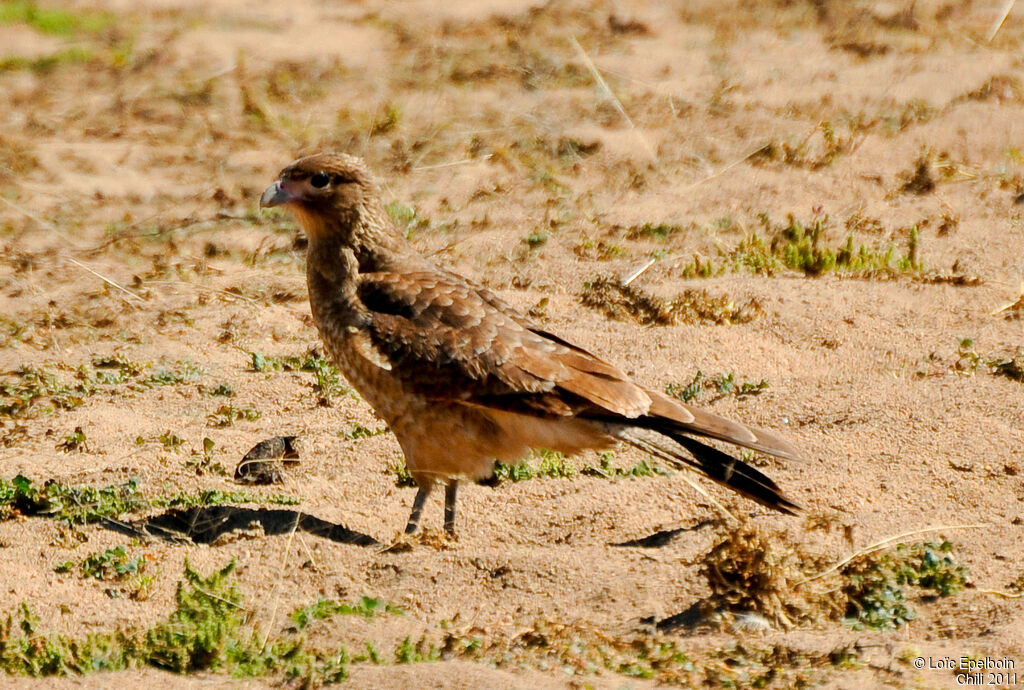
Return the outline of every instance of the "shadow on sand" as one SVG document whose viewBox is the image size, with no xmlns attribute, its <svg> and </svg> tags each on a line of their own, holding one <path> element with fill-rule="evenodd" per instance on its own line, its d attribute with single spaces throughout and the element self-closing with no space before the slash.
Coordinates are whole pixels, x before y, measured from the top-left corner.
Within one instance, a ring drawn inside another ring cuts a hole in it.
<svg viewBox="0 0 1024 690">
<path fill-rule="evenodd" d="M 213 544 L 224 535 L 261 533 L 267 535 L 289 534 L 293 531 L 302 531 L 340 543 L 364 546 L 374 546 L 380 543 L 372 537 L 299 511 L 283 509 L 252 509 L 221 505 L 219 506 L 195 507 L 185 510 L 171 510 L 159 515 L 130 522 L 106 521 L 105 526 L 109 529 L 137 538 L 154 538 L 173 543 L 190 542 L 200 544 Z"/>
</svg>

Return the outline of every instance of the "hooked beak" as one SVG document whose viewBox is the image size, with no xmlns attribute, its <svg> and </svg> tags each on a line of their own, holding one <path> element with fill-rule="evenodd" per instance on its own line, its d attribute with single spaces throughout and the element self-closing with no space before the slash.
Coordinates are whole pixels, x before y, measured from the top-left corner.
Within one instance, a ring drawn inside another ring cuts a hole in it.
<svg viewBox="0 0 1024 690">
<path fill-rule="evenodd" d="M 294 200 L 294 197 L 284 190 L 279 179 L 277 180 L 264 191 L 260 199 L 260 209 L 264 208 L 282 205 Z"/>
</svg>

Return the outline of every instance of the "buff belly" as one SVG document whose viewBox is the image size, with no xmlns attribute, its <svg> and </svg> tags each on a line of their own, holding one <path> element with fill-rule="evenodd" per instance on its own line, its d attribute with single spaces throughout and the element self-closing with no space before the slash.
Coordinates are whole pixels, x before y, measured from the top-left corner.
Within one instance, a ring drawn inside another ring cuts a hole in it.
<svg viewBox="0 0 1024 690">
<path fill-rule="evenodd" d="M 484 479 L 492 476 L 495 462 L 511 464 L 524 460 L 531 449 L 550 449 L 569 455 L 588 449 L 606 449 L 617 443 L 613 432 L 602 424 L 582 419 L 546 418 L 460 403 L 440 403 L 427 400 L 413 391 L 408 391 L 392 372 L 367 358 L 360 349 L 343 345 L 329 350 L 340 371 L 353 387 L 390 426 L 404 453 L 408 470 L 420 484 L 451 479 Z"/>
</svg>

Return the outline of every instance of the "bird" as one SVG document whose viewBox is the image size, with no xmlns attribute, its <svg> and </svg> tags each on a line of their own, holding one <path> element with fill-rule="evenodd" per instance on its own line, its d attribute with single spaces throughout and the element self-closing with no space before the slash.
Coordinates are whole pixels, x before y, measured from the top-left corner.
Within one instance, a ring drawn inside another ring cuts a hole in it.
<svg viewBox="0 0 1024 690">
<path fill-rule="evenodd" d="M 306 274 L 311 312 L 327 353 L 347 380 L 393 431 L 417 488 L 405 534 L 417 533 L 426 500 L 437 485 L 444 484 L 444 531 L 455 538 L 457 490 L 461 481 L 483 481 L 493 477 L 496 462 L 511 464 L 525 460 L 531 450 L 545 449 L 571 455 L 587 450 L 606 450 L 625 442 L 676 468 L 692 469 L 766 507 L 790 516 L 800 509 L 772 479 L 750 465 L 705 442 L 712 439 L 786 459 L 800 459 L 798 449 L 777 434 L 721 417 L 636 383 L 622 370 L 567 340 L 546 331 L 488 289 L 439 266 L 418 252 L 386 213 L 379 182 L 362 158 L 344 153 L 325 152 L 302 157 L 287 165 L 260 198 L 260 208 L 281 207 L 290 212 L 308 236 Z"/>
</svg>

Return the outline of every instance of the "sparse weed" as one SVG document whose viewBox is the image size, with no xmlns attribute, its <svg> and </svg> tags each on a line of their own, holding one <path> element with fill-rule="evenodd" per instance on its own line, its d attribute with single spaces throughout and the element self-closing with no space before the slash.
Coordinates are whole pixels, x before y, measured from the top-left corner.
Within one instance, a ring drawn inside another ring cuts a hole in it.
<svg viewBox="0 0 1024 690">
<path fill-rule="evenodd" d="M 764 313 L 760 300 L 753 298 L 738 306 L 726 295 L 713 296 L 703 289 L 688 289 L 667 300 L 650 294 L 635 285 L 624 285 L 619 281 L 608 278 L 599 278 L 585 284 L 579 299 L 583 305 L 603 312 L 610 318 L 632 320 L 640 324 L 672 325 L 683 323 L 710 323 L 723 325 L 747 323 Z"/>
<path fill-rule="evenodd" d="M 682 233 L 684 229 L 681 225 L 664 223 L 644 223 L 644 224 L 632 227 L 627 230 L 627 236 L 631 239 L 635 239 L 644 237 L 653 239 L 661 242 L 665 241 L 671 237 Z"/>
<path fill-rule="evenodd" d="M 848 234 L 844 244 L 829 247 L 825 242 L 830 228 L 829 216 L 819 216 L 806 226 L 791 215 L 785 225 L 775 225 L 766 214 L 760 214 L 759 219 L 764 235 L 755 232 L 742 239 L 734 249 L 722 252 L 721 263 L 697 257 L 683 269 L 682 274 L 686 278 L 709 277 L 730 270 L 735 272 L 742 271 L 771 276 L 788 269 L 813 277 L 834 273 L 857 278 L 889 278 L 902 274 L 918 275 L 924 269 L 918 259 L 920 238 L 916 226 L 907 229 L 908 243 L 906 254 L 897 259 L 895 246 L 875 249 L 856 244 L 852 233 Z"/>
<path fill-rule="evenodd" d="M 158 439 L 165 449 L 177 452 L 177 451 L 184 443 L 184 439 L 178 436 L 169 430 L 159 436 Z"/>
<path fill-rule="evenodd" d="M 121 545 L 116 547 L 89 555 L 77 564 L 81 577 L 103 581 L 111 585 L 105 590 L 107 595 L 115 598 L 126 596 L 134 600 L 146 600 L 156 576 L 148 570 L 153 557 L 143 554 L 129 555 L 125 546 Z M 55 572 L 64 573 L 72 571 L 76 565 L 74 561 L 65 561 L 54 567 Z"/>
<path fill-rule="evenodd" d="M 387 433 L 389 429 L 386 425 L 372 429 L 356 424 L 351 430 L 342 433 L 343 437 L 349 440 L 356 440 L 369 438 Z"/>
<path fill-rule="evenodd" d="M 78 452 L 89 452 L 86 434 L 81 426 L 77 426 L 72 433 L 66 436 L 64 440 L 56 445 L 56 449 L 65 453 Z"/>
<path fill-rule="evenodd" d="M 638 462 L 632 466 L 626 468 L 616 467 L 611 464 L 615 454 L 603 451 L 600 455 L 598 465 L 585 467 L 579 473 L 588 476 L 599 477 L 607 479 L 659 476 L 668 476 L 670 473 L 645 459 Z"/>
<path fill-rule="evenodd" d="M 1024 383 L 1024 349 L 1019 348 L 1014 354 L 1007 356 L 993 356 L 980 354 L 974 348 L 974 341 L 970 338 L 963 338 L 958 341 L 958 357 L 951 367 L 954 372 L 966 375 L 972 375 L 979 371 L 986 371 L 992 375 L 1008 377 L 1012 380 Z"/>
<path fill-rule="evenodd" d="M 914 619 L 916 614 L 906 597 L 907 586 L 930 591 L 936 596 L 945 597 L 959 593 L 969 581 L 967 569 L 952 559 L 953 545 L 946 539 L 938 543 L 930 542 L 897 545 L 895 550 L 861 556 L 845 566 L 842 571 L 845 583 L 843 589 L 847 604 L 844 621 L 854 629 L 895 629 Z"/>
<path fill-rule="evenodd" d="M 87 398 L 102 392 L 115 393 L 120 385 L 132 390 L 139 391 L 170 385 L 180 385 L 193 382 L 205 372 L 189 358 L 163 365 L 146 375 L 152 365 L 136 363 L 119 356 L 95 356 L 91 366 L 85 365 L 75 370 L 69 381 L 47 369 L 25 366 L 0 377 L 0 416 L 38 416 L 51 414 L 56 411 L 72 409 L 83 404 Z"/>
<path fill-rule="evenodd" d="M 262 414 L 258 409 L 249 406 L 237 407 L 232 404 L 222 405 L 213 413 L 207 416 L 207 425 L 216 428 L 223 428 L 231 426 L 237 421 L 254 421 L 259 419 Z"/>
<path fill-rule="evenodd" d="M 397 487 L 405 488 L 417 486 L 417 483 L 410 473 L 404 461 L 389 463 L 387 471 L 395 476 L 395 482 Z"/>
<path fill-rule="evenodd" d="M 300 499 L 285 495 L 261 495 L 240 491 L 224 491 L 213 489 L 147 498 L 139 491 L 138 481 L 134 478 L 123 484 L 100 488 L 65 485 L 51 479 L 40 487 L 22 474 L 10 480 L 0 478 L 0 519 L 7 519 L 15 515 L 48 517 L 72 524 L 88 524 L 132 513 L 142 512 L 152 508 L 184 508 L 232 503 L 268 503 L 286 505 L 298 504 Z"/>
<path fill-rule="evenodd" d="M 228 474 L 222 464 L 214 460 L 214 450 L 215 444 L 213 440 L 208 437 L 204 437 L 202 441 L 202 453 L 193 452 L 189 458 L 184 464 L 195 471 L 197 475 L 216 474 L 222 476 Z"/>
<path fill-rule="evenodd" d="M 567 461 L 563 454 L 547 450 L 540 450 L 531 454 L 529 458 L 520 463 L 513 465 L 508 465 L 501 463 L 495 463 L 493 479 L 498 482 L 506 480 L 518 482 L 541 477 L 554 478 L 570 478 L 578 474 L 578 469 Z"/>
<path fill-rule="evenodd" d="M 961 591 L 968 581 L 967 568 L 951 559 L 952 544 L 945 540 L 939 543 L 921 542 L 859 555 L 837 569 L 823 569 L 825 558 L 809 553 L 783 533 L 768 535 L 755 527 L 747 525 L 730 531 L 704 558 L 700 573 L 707 578 L 712 594 L 698 605 L 706 620 L 729 620 L 734 616 L 755 614 L 785 628 L 816 623 L 822 620 L 841 620 L 855 628 L 894 629 L 913 619 L 915 614 L 907 595 L 907 587 L 930 591 L 935 596 L 951 596 Z M 816 570 L 825 575 L 811 575 Z"/>
<path fill-rule="evenodd" d="M 394 201 L 386 205 L 385 209 L 394 222 L 407 238 L 411 238 L 417 231 L 426 230 L 431 227 L 431 221 L 427 218 L 422 217 L 415 208 L 404 204 L 398 201 Z"/>
<path fill-rule="evenodd" d="M 23 23 L 41 33 L 55 36 L 68 37 L 80 33 L 97 33 L 107 28 L 113 21 L 113 16 L 107 13 L 93 12 L 74 12 L 61 8 L 41 6 L 32 0 L 4 0 L 0 5 L 0 24 Z"/>
<path fill-rule="evenodd" d="M 670 383 L 665 386 L 665 392 L 683 402 L 698 401 L 708 404 L 712 404 L 728 396 L 739 398 L 758 395 L 770 388 L 770 384 L 764 379 L 756 382 L 745 381 L 737 383 L 732 372 L 728 372 L 708 377 L 698 370 L 691 381 L 686 384 Z M 703 401 L 704 394 L 709 391 L 714 391 L 715 397 Z"/>
<path fill-rule="evenodd" d="M 206 391 L 207 395 L 213 396 L 232 397 L 236 395 L 235 390 L 232 384 L 225 382 L 219 384 L 213 388 Z"/>
<path fill-rule="evenodd" d="M 535 249 L 540 247 L 547 243 L 549 237 L 546 232 L 536 231 L 523 238 L 523 242 L 531 249 Z"/>
<path fill-rule="evenodd" d="M 331 599 L 319 598 L 314 604 L 296 609 L 290 616 L 295 626 L 295 631 L 302 631 L 312 622 L 318 620 L 326 620 L 338 615 L 355 615 L 370 618 L 379 614 L 403 615 L 403 611 L 396 606 L 378 599 L 363 596 L 354 604 L 339 603 Z"/>
<path fill-rule="evenodd" d="M 840 136 L 832 122 L 824 121 L 819 124 L 816 131 L 812 132 L 799 142 L 770 142 L 753 154 L 750 159 L 753 163 L 762 165 L 770 163 L 816 170 L 829 166 L 841 157 L 854 152 L 862 139 L 857 137 L 858 131 L 858 124 L 848 122 L 850 131 L 846 136 Z M 815 144 L 813 140 L 816 133 L 820 133 L 820 143 Z"/>
<path fill-rule="evenodd" d="M 353 389 L 341 384 L 338 371 L 328 360 L 318 354 L 310 353 L 303 357 L 294 356 L 273 357 L 251 352 L 251 366 L 253 370 L 258 372 L 281 371 L 297 371 L 312 372 L 315 377 L 314 389 L 318 396 L 318 403 L 323 406 L 330 406 L 334 398 L 344 395 L 354 395 Z"/>
</svg>

